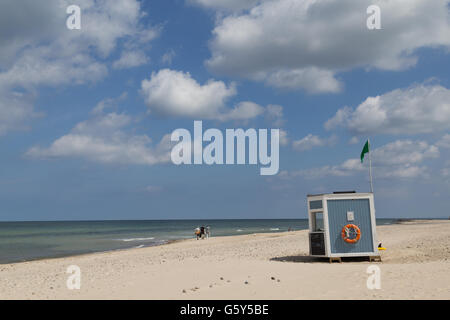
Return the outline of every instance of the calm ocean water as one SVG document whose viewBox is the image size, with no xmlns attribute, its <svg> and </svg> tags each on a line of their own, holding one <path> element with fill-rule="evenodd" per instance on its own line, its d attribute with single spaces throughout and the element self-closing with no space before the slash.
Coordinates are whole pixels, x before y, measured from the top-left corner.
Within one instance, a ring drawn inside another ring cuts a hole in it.
<svg viewBox="0 0 450 320">
<path fill-rule="evenodd" d="M 277 220 L 195 220 L 135 221 L 100 221 L 78 222 L 0 222 L 0 264 L 66 256 L 88 253 L 139 247 L 159 245 L 174 240 L 193 238 L 195 227 L 203 225 L 210 226 L 212 236 L 225 236 L 256 233 L 275 232 L 283 232 L 289 229 L 300 230 L 308 228 L 308 221 L 304 219 L 281 219 Z M 377 219 L 377 225 L 394 223 L 395 219 Z"/>
</svg>

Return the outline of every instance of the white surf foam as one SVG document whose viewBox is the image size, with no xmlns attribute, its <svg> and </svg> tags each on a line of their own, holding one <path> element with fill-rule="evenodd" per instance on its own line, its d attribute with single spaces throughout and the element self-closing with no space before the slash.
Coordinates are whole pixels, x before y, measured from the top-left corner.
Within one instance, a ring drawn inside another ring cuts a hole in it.
<svg viewBox="0 0 450 320">
<path fill-rule="evenodd" d="M 148 238 L 137 238 L 121 239 L 117 239 L 121 241 L 127 242 L 142 241 L 152 240 L 156 239 L 154 237 L 150 237 Z"/>
</svg>

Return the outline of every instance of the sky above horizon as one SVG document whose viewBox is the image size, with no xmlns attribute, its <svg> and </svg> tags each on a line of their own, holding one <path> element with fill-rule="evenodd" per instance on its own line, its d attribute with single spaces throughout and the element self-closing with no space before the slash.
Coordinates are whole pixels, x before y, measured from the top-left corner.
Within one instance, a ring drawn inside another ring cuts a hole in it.
<svg viewBox="0 0 450 320">
<path fill-rule="evenodd" d="M 446 218 L 450 213 L 450 0 L 170 0 L 166 1 L 106 0 L 2 0 L 0 9 L 0 221 L 46 220 L 301 218 L 307 217 L 306 195 L 344 190 L 369 191 L 368 162 L 360 163 L 359 156 L 365 142 L 370 137 L 377 217 Z M 280 128 L 280 170 L 276 176 L 261 176 L 256 165 L 174 165 L 170 160 L 170 134 L 177 128 L 193 129 L 194 120 L 202 120 L 204 129 L 211 128 Z M 68 30 L 66 8 L 77 4 L 81 9 L 81 30 Z M 368 7 L 374 4 L 381 8 L 381 29 L 369 30 L 366 24 Z"/>
</svg>

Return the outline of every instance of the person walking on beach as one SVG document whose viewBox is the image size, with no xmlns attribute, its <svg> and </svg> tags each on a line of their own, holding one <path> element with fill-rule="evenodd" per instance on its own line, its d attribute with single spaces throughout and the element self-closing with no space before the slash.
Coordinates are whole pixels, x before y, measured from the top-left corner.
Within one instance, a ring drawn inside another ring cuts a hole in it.
<svg viewBox="0 0 450 320">
<path fill-rule="evenodd" d="M 194 232 L 196 236 L 197 241 L 201 235 L 201 231 L 199 227 L 197 227 Z"/>
<path fill-rule="evenodd" d="M 200 238 L 203 239 L 205 238 L 205 228 L 206 227 L 202 226 L 200 228 Z"/>
</svg>

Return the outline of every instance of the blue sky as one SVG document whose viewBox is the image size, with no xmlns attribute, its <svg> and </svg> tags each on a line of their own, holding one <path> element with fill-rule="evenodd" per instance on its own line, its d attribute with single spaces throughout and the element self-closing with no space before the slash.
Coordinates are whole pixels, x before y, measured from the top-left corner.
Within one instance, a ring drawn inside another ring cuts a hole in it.
<svg viewBox="0 0 450 320">
<path fill-rule="evenodd" d="M 450 22 L 449 1 L 394 0 L 390 1 L 229 0 L 119 1 L 115 2 L 87 0 L 7 1 L 0 3 L 0 161 L 0 220 L 185 219 L 200 218 L 306 218 L 306 194 L 348 190 L 369 191 L 367 163 L 361 164 L 358 158 L 366 139 L 370 137 L 372 144 L 375 198 L 378 217 L 448 217 L 450 201 Z M 177 128 L 193 129 L 193 120 L 203 120 L 204 128 L 279 128 L 283 134 L 280 150 L 280 170 L 277 176 L 260 176 L 258 166 L 175 166 L 170 162 L 168 136 Z M 73 3 L 81 7 L 81 30 L 67 30 L 65 9 Z M 366 7 L 377 3 L 381 10 L 381 30 L 368 30 Z"/>
</svg>

